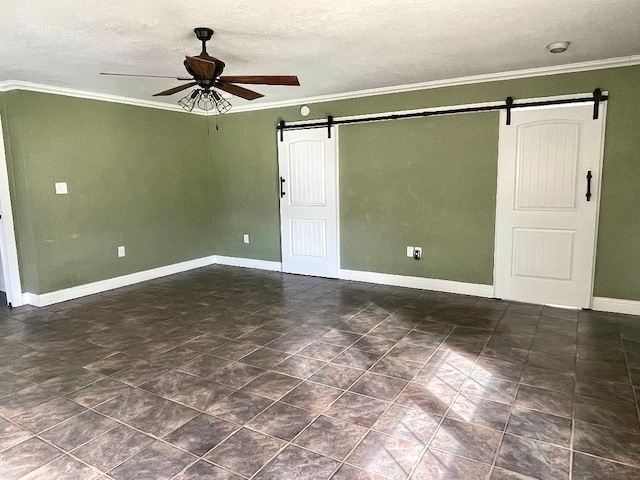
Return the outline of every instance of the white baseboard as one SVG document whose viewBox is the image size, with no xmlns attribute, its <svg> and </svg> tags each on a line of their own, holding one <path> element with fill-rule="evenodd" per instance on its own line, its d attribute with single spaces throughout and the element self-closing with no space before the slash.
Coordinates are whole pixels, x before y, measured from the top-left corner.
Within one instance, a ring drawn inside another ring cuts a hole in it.
<svg viewBox="0 0 640 480">
<path fill-rule="evenodd" d="M 41 307 L 90 295 L 138 283 L 214 264 L 217 258 L 216 256 L 210 256 L 156 268 L 99 281 L 42 294 L 23 293 L 23 299 L 24 303 L 35 306 Z"/>
<path fill-rule="evenodd" d="M 103 280 L 43 294 L 22 293 L 23 303 L 35 306 L 42 307 L 118 288 L 170 275 L 210 265 L 217 264 L 277 271 L 281 271 L 281 263 L 268 261 L 212 255 L 210 256 L 147 270 L 109 279 Z"/>
<path fill-rule="evenodd" d="M 477 284 L 445 280 L 390 274 L 349 270 L 340 269 L 339 274 L 341 279 L 396 286 L 440 291 L 450 293 L 462 294 L 483 297 L 494 297 L 494 289 L 493 285 Z"/>
<path fill-rule="evenodd" d="M 22 299 L 25 304 L 42 307 L 138 283 L 202 267 L 216 264 L 274 271 L 282 271 L 282 264 L 279 262 L 213 255 L 201 258 L 139 272 L 43 294 L 23 293 Z M 338 274 L 341 279 L 412 288 L 431 290 L 490 298 L 494 296 L 494 287 L 490 285 L 478 284 L 410 276 L 340 269 Z M 636 315 L 640 315 L 640 301 L 594 297 L 592 303 L 592 309 L 601 311 Z"/>
<path fill-rule="evenodd" d="M 249 268 L 262 269 L 260 270 L 282 271 L 282 263 L 278 262 L 252 259 L 245 258 L 221 256 L 215 256 L 216 264 Z"/>
<path fill-rule="evenodd" d="M 636 315 L 640 315 L 640 301 L 621 299 L 617 299 L 601 297 L 594 297 L 592 301 L 592 309 L 602 311 L 618 313 Z"/>
<path fill-rule="evenodd" d="M 40 304 L 40 295 L 29 293 L 23 293 L 22 296 L 22 304 L 19 306 L 26 305 L 30 305 L 39 307 L 41 306 L 45 306 Z M 54 303 L 56 302 L 51 302 Z"/>
</svg>

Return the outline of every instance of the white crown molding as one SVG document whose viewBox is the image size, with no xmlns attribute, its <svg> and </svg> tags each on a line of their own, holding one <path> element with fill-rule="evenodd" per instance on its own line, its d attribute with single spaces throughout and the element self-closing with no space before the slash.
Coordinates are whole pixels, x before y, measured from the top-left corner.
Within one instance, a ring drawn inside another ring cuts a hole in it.
<svg viewBox="0 0 640 480">
<path fill-rule="evenodd" d="M 515 79 L 586 71 L 631 66 L 640 64 L 640 55 L 630 56 L 553 66 L 477 75 L 387 87 L 370 89 L 281 101 L 261 103 L 234 107 L 227 115 L 231 114 L 316 103 L 388 94 L 472 84 Z M 54 94 L 159 109 L 204 116 L 211 116 L 206 112 L 198 110 L 187 112 L 178 105 L 86 91 L 21 81 L 8 80 L 0 83 L 0 92 L 15 90 L 22 90 Z"/>
<path fill-rule="evenodd" d="M 381 95 L 456 86 L 541 76 L 614 68 L 636 65 L 640 64 L 640 55 L 631 56 L 554 66 L 485 74 L 424 82 L 418 83 L 370 89 L 289 100 L 234 107 L 229 114 L 301 105 Z M 310 118 L 306 121 L 314 120 Z"/>
<path fill-rule="evenodd" d="M 4 81 L 0 83 L 0 92 L 19 90 L 60 95 L 78 98 L 102 101 L 165 110 L 173 111 L 183 113 L 191 113 L 186 111 L 177 104 L 170 104 L 166 103 L 107 94 L 86 91 L 22 81 Z M 206 115 L 206 112 L 198 111 L 193 111 L 192 114 L 202 115 Z"/>
<path fill-rule="evenodd" d="M 437 279 L 372 272 L 339 269 L 339 275 L 340 279 L 395 286 L 439 291 L 443 292 L 476 296 L 483 297 L 494 297 L 494 289 L 493 285 L 487 285 Z"/>
<path fill-rule="evenodd" d="M 601 297 L 594 297 L 592 301 L 592 309 L 594 310 L 633 315 L 640 315 L 640 301 L 621 299 L 617 299 Z"/>
</svg>

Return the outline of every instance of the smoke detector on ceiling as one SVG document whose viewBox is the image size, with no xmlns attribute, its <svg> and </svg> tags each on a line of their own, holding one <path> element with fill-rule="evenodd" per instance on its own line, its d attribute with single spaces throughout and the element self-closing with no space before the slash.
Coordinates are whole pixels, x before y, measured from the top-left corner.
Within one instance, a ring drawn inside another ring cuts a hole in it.
<svg viewBox="0 0 640 480">
<path fill-rule="evenodd" d="M 547 48 L 550 53 L 561 53 L 565 51 L 566 51 L 570 44 L 570 42 L 563 41 L 565 42 L 555 42 L 548 45 Z"/>
</svg>

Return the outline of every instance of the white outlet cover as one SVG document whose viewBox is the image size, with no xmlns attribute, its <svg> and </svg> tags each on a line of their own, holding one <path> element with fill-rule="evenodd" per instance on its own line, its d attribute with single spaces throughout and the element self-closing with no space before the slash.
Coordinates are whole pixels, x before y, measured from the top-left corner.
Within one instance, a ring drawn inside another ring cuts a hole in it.
<svg viewBox="0 0 640 480">
<path fill-rule="evenodd" d="M 68 193 L 68 189 L 67 184 L 66 182 L 56 182 L 55 185 L 55 193 L 58 194 L 66 194 Z"/>
<path fill-rule="evenodd" d="M 249 234 L 244 234 L 243 236 L 243 240 L 245 244 L 246 244 L 250 243 L 249 236 Z"/>
<path fill-rule="evenodd" d="M 412 246 L 407 246 L 406 252 L 406 256 L 411 258 L 413 257 L 414 247 Z"/>
<path fill-rule="evenodd" d="M 125 246 L 119 246 L 117 250 L 118 252 L 118 257 L 124 257 L 126 253 L 125 252 Z"/>
</svg>

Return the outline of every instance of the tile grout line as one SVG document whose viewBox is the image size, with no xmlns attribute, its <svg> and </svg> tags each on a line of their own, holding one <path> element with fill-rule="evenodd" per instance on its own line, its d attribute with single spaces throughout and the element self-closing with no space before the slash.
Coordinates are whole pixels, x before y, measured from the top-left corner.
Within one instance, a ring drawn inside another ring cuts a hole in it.
<svg viewBox="0 0 640 480">
<path fill-rule="evenodd" d="M 481 350 L 478 354 L 472 366 L 466 376 L 459 389 L 457 389 L 456 393 L 445 411 L 441 417 L 438 424 L 434 430 L 425 446 L 426 447 L 419 460 L 413 468 L 409 475 L 409 479 L 414 474 L 425 454 L 428 450 L 433 440 L 440 429 L 453 405 L 460 396 L 463 389 L 478 363 L 484 350 L 488 344 L 492 335 L 495 333 L 495 329 L 492 330 L 490 335 L 485 342 Z M 442 342 L 439 347 L 443 345 L 450 336 L 455 332 L 459 325 L 454 325 L 453 329 Z M 504 311 L 503 311 L 500 318 L 504 317 Z M 454 455 L 460 456 L 457 454 L 451 454 Z M 450 452 L 444 452 L 450 454 Z M 471 460 L 478 461 L 473 459 Z"/>
<path fill-rule="evenodd" d="M 497 467 L 497 462 L 500 451 L 502 447 L 515 405 L 522 382 L 524 376 L 524 372 L 531 350 L 529 349 L 526 360 L 522 365 L 518 382 L 516 384 L 516 388 L 514 393 L 513 400 L 510 405 L 509 410 L 505 424 L 501 434 L 500 440 L 492 461 L 490 469 L 489 476 L 493 475 L 494 470 L 502 467 Z M 538 320 L 536 324 L 535 332 L 539 331 L 537 330 L 541 320 L 541 312 L 538 316 Z M 535 339 L 535 333 L 534 334 Z"/>
<path fill-rule="evenodd" d="M 189 455 L 197 458 L 196 462 L 203 458 L 196 455 L 155 435 L 155 434 L 140 429 L 117 418 L 96 410 L 97 407 L 113 400 L 124 394 L 120 394 L 97 404 L 92 407 L 87 407 L 74 401 L 66 397 L 62 397 L 77 404 L 86 409 L 115 422 L 119 424 L 100 434 L 77 446 L 68 452 L 60 447 L 41 437 L 39 433 L 34 435 L 70 456 L 81 461 L 83 463 L 87 463 L 75 456 L 72 452 L 86 445 L 96 439 L 121 426 L 134 430 L 155 440 L 138 452 L 126 458 L 109 469 L 111 471 L 148 448 L 155 443 L 159 441 L 164 444 L 176 448 Z M 135 390 L 137 390 L 154 396 L 161 400 L 170 401 L 174 401 L 135 386 L 124 384 Z M 202 410 L 183 404 L 179 402 L 174 402 L 199 412 L 198 413 L 195 418 L 200 415 L 204 414 L 219 418 L 209 414 Z M 84 413 L 82 412 L 44 430 L 41 433 L 54 428 Z M 193 419 L 190 419 L 180 425 L 163 436 L 167 436 Z M 154 407 L 151 407 L 128 420 L 132 420 L 152 409 Z M 220 443 L 228 438 L 243 426 L 240 426 L 226 437 Z M 229 421 L 225 419 L 221 419 L 221 420 L 238 425 L 237 423 Z M 98 469 L 101 473 L 108 474 L 99 469 Z M 96 469 L 98 468 L 92 465 L 92 468 Z M 193 462 L 188 465 L 191 466 Z"/>
<path fill-rule="evenodd" d="M 316 454 L 318 453 L 312 450 L 308 449 L 299 445 L 293 443 L 295 439 L 301 435 L 321 416 L 334 404 L 348 392 L 353 394 L 360 395 L 377 400 L 382 400 L 375 397 L 371 397 L 366 395 L 359 394 L 355 392 L 350 392 L 350 388 L 354 385 L 372 368 L 380 361 L 386 356 L 386 355 L 393 347 L 384 354 L 373 364 L 366 370 L 361 370 L 362 374 L 358 377 L 335 399 L 331 402 L 310 422 L 283 447 L 282 451 L 290 445 L 310 451 Z M 397 308 L 383 320 L 379 322 L 364 333 L 357 333 L 360 337 L 353 342 L 349 346 L 345 347 L 338 345 L 343 348 L 343 352 L 335 356 L 334 359 L 349 348 L 353 348 L 356 343 L 369 332 L 386 321 L 393 313 L 397 312 L 401 307 Z M 331 476 L 335 474 L 340 467 L 344 464 L 346 459 L 357 447 L 361 443 L 364 438 L 372 429 L 371 427 L 363 427 L 368 429 L 367 430 L 356 444 L 345 456 L 342 461 L 339 461 L 339 464 L 336 468 L 331 474 Z M 275 458 L 276 454 L 267 461 L 251 478 L 253 478 L 257 475 Z M 365 310 L 369 307 L 374 304 L 370 302 L 367 306 L 356 313 L 350 317 L 345 321 L 354 317 Z M 386 412 L 394 403 L 390 403 L 389 407 L 384 411 Z M 342 366 L 346 367 L 346 365 L 334 364 L 335 365 Z M 410 329 L 405 336 L 409 334 L 408 333 L 414 329 Z M 350 333 L 355 333 L 357 332 L 352 332 L 344 331 Z M 399 340 L 395 343 L 397 344 L 401 341 Z M 285 394 L 280 398 L 284 398 Z M 383 412 L 379 418 L 385 413 Z M 336 418 L 331 416 L 328 418 Z M 428 360 L 428 358 L 425 362 L 425 365 Z M 327 364 L 331 363 L 330 360 Z M 352 423 L 351 421 L 346 423 Z M 326 456 L 321 454 L 319 455 Z"/>
<path fill-rule="evenodd" d="M 156 435 L 150 434 L 148 433 L 138 429 L 135 427 L 129 425 L 120 420 L 105 414 L 96 410 L 94 410 L 94 408 L 104 403 L 106 403 L 114 399 L 112 398 L 110 399 L 108 399 L 93 407 L 84 407 L 84 405 L 80 405 L 83 407 L 93 411 L 96 413 L 106 417 L 113 420 L 122 425 L 129 427 L 142 433 L 146 435 L 156 439 L 156 441 L 159 440 L 164 443 L 169 444 L 167 445 L 172 446 L 176 447 L 176 446 L 169 443 L 165 441 L 161 438 L 154 436 Z M 174 401 L 162 396 L 146 390 L 139 388 L 139 386 L 134 386 L 127 384 L 123 382 L 119 382 L 130 387 L 131 388 L 145 392 L 153 395 L 161 399 L 162 399 L 170 401 Z M 110 378 L 113 380 L 118 381 L 109 376 L 105 376 L 105 378 L 99 379 L 92 383 L 72 392 L 68 392 L 71 393 L 75 393 L 75 392 L 94 384 L 106 378 Z M 59 425 L 75 417 L 74 415 L 74 417 L 70 417 L 69 419 L 66 419 L 53 426 L 49 427 L 50 428 L 55 428 L 55 426 Z M 110 471 L 112 470 L 123 463 L 127 460 L 140 453 L 141 452 L 137 452 L 136 454 L 131 457 L 129 457 L 122 462 L 116 466 L 113 467 Z M 361 310 L 352 316 L 352 317 L 356 315 L 357 315 L 357 313 L 360 313 L 367 308 L 372 305 L 371 303 L 365 307 Z M 355 380 L 351 386 L 357 382 L 368 370 L 367 371 L 363 371 L 363 374 Z M 196 408 L 190 407 L 188 405 L 184 405 L 187 406 L 188 408 L 192 408 L 195 410 L 201 412 L 199 413 L 203 413 L 207 414 L 207 413 Z M 103 432 L 103 434 L 99 435 L 96 437 L 94 439 L 102 435 L 108 432 Z M 183 450 L 184 452 L 189 454 L 192 455 L 191 453 Z M 283 398 L 288 392 L 282 395 L 284 396 L 281 397 L 279 398 Z M 151 379 L 147 380 L 148 381 L 153 379 L 154 378 L 158 378 L 155 376 Z M 377 324 L 376 326 L 380 325 L 384 320 L 383 321 Z M 92 439 L 88 440 L 90 441 L 88 441 L 84 443 L 89 443 Z M 142 412 L 138 415 L 141 415 L 146 412 Z M 288 358 L 294 354 L 289 354 Z M 225 440 L 230 436 L 233 434 L 230 434 L 229 436 L 225 438 Z M 177 348 L 181 345 L 179 345 L 173 348 Z M 177 429 L 179 428 L 183 425 L 181 425 L 176 428 Z M 261 413 L 263 412 L 261 412 L 257 414 L 256 417 Z M 255 417 L 248 422 L 246 423 L 248 423 L 254 419 Z M 62 398 L 66 398 L 63 394 Z M 159 374 L 158 377 L 162 375 L 163 374 Z M 113 397 L 116 398 L 121 395 L 117 395 L 119 396 Z M 346 393 L 346 389 L 344 393 L 343 391 L 343 394 Z M 180 404 L 182 403 L 179 402 L 175 402 Z M 80 448 L 80 446 L 79 446 L 75 448 Z M 144 450 L 149 447 L 145 447 L 146 448 L 142 450 Z M 268 408 L 270 407 L 266 407 L 265 410 Z M 357 341 L 357 339 L 355 343 L 354 341 L 354 345 Z M 376 327 L 372 327 L 372 329 L 374 328 Z M 363 336 L 365 335 L 361 335 L 361 337 Z M 304 348 L 306 347 L 303 347 L 300 349 Z M 283 353 L 287 353 L 289 352 L 285 352 Z M 301 381 L 305 381 L 304 379 Z M 278 401 L 280 400 L 276 400 L 274 401 Z M 170 431 L 167 435 L 170 433 L 171 433 Z M 177 448 L 181 449 L 179 447 L 177 447 Z M 107 357 L 104 358 L 108 358 L 108 355 Z M 111 428 L 109 431 L 112 430 Z M 353 344 L 351 345 L 352 347 L 353 345 Z M 56 392 L 55 392 L 53 393 L 58 393 Z M 376 398 L 374 397 L 373 397 L 371 398 Z M 115 427 L 113 428 L 118 428 L 116 427 Z M 273 438 L 278 438 L 276 437 L 275 437 Z M 234 362 L 233 360 L 232 363 Z M 68 397 L 67 399 L 69 400 Z M 349 318 L 351 318 L 350 316 Z M 347 348 L 349 348 L 348 346 Z M 236 361 L 238 361 L 237 359 Z M 329 363 L 328 361 L 327 363 Z M 249 381 L 248 383 L 250 383 Z M 220 400 L 222 400 L 221 398 Z M 71 401 L 73 401 L 72 399 Z M 76 403 L 75 401 L 74 403 Z M 223 418 L 222 420 L 224 420 Z M 185 423 L 187 423 L 186 421 Z M 233 433 L 235 433 L 234 431 Z M 262 433 L 261 431 L 260 433 Z M 222 443 L 221 441 L 220 443 Z M 290 441 L 289 443 L 291 443 Z M 185 404 L 182 404 L 183 405 Z M 315 419 L 314 420 L 315 422 Z M 153 445 L 153 442 L 152 443 Z M 285 446 L 286 448 L 286 445 Z"/>
<path fill-rule="evenodd" d="M 264 468 L 280 454 L 283 450 L 292 445 L 296 447 L 301 448 L 297 445 L 293 444 L 293 441 L 300 435 L 324 413 L 327 409 L 341 398 L 349 389 L 344 389 L 342 393 L 319 413 L 315 416 L 311 422 L 310 422 L 299 432 L 290 440 L 285 443 L 285 445 L 266 461 L 255 473 L 248 478 L 252 479 L 255 478 Z M 355 379 L 351 385 L 347 388 L 351 388 L 367 371 L 363 371 L 361 375 Z M 350 317 L 349 319 L 360 313 L 373 304 L 371 301 L 368 305 Z M 344 348 L 343 353 L 347 348 L 351 348 L 359 339 L 354 342 L 348 347 Z M 245 423 L 245 425 L 249 423 L 255 419 L 259 414 L 258 414 L 249 421 Z M 284 398 L 292 389 L 290 391 L 282 395 L 280 398 Z M 341 462 L 337 468 L 340 468 Z M 331 475 L 331 476 L 335 473 L 336 469 Z M 339 353 L 336 357 L 340 355 Z"/>
<path fill-rule="evenodd" d="M 380 433 L 384 435 L 394 437 L 383 432 L 378 432 L 375 430 L 373 428 L 379 419 L 383 417 L 395 404 L 394 402 L 401 396 L 417 373 L 423 369 L 424 367 L 433 356 L 437 350 L 437 347 L 432 354 L 423 362 L 421 363 L 421 367 L 412 375 L 411 379 L 408 380 L 406 385 L 401 390 L 392 400 L 388 401 L 365 395 L 355 392 L 351 392 L 351 393 L 365 396 L 379 400 L 389 403 L 388 407 L 383 411 L 373 423 L 370 427 L 363 427 L 367 429 L 366 431 L 354 446 L 351 450 L 349 450 L 336 470 L 337 471 L 344 464 L 352 466 L 356 468 L 362 468 L 347 462 L 349 458 L 371 432 Z M 368 370 L 363 373 L 349 388 L 349 389 L 353 387 L 362 377 L 385 358 L 391 350 L 401 343 L 402 339 L 406 338 L 412 331 L 415 331 L 415 325 L 403 337 L 396 341 L 395 345 L 382 355 L 375 363 L 370 366 Z M 416 466 L 424 454 L 424 450 L 425 452 L 427 447 L 426 445 L 421 445 L 422 448 L 417 461 L 416 462 Z M 389 317 L 370 329 L 369 332 L 373 330 L 378 326 L 379 326 L 387 320 L 392 314 L 390 314 Z M 445 341 L 451 333 L 441 341 L 441 343 Z M 413 470 L 413 466 L 412 469 L 407 477 L 408 479 Z M 424 321 L 427 315 L 425 315 L 421 321 Z M 399 378 L 389 376 L 386 378 Z M 370 471 L 365 469 L 361 469 L 365 471 Z M 348 391 L 350 390 L 346 390 L 345 393 Z M 365 333 L 363 337 L 366 335 Z"/>
<path fill-rule="evenodd" d="M 489 342 L 495 332 L 495 328 L 486 340 L 471 369 L 467 375 L 461 387 L 457 390 L 456 394 L 443 415 L 438 426 L 434 431 L 427 445 L 427 449 L 428 449 L 436 435 L 442 426 L 449 412 L 456 401 L 462 394 L 461 392 L 471 376 Z M 503 312 L 496 326 L 496 327 L 504 316 L 505 312 Z M 410 475 L 412 475 L 420 462 L 417 463 Z M 494 456 L 494 461 L 499 449 L 499 445 Z M 493 468 L 490 465 L 490 474 Z M 456 330 L 454 329 L 451 333 L 452 333 Z M 457 455 L 456 453 L 451 455 Z M 485 464 L 484 462 L 478 462 Z M 477 461 L 479 460 L 471 459 Z M 506 430 L 506 423 L 505 428 Z"/>
<path fill-rule="evenodd" d="M 575 362 L 576 370 L 574 373 L 574 383 L 572 391 L 572 408 L 571 429 L 569 449 L 569 480 L 573 480 L 573 466 L 575 449 L 574 451 L 575 434 L 576 424 L 576 399 L 578 387 L 577 378 L 578 354 L 578 345 L 580 330 L 579 331 L 580 322 L 579 315 L 576 327 L 576 349 Z"/>
<path fill-rule="evenodd" d="M 575 406 L 576 408 L 575 401 L 575 393 L 576 385 L 574 385 L 574 398 L 572 401 L 572 417 L 574 417 L 575 417 Z M 371 368 L 373 368 L 373 364 L 371 367 L 362 373 L 359 378 L 355 380 L 349 388 L 350 388 L 357 382 L 361 379 L 364 374 L 371 371 Z M 574 418 L 572 418 L 572 438 L 570 448 L 571 452 L 573 448 L 573 433 L 575 425 L 575 423 Z M 451 406 L 455 400 L 456 397 L 457 399 L 460 394 L 460 391 L 458 391 L 456 396 L 449 406 L 449 407 L 443 418 L 447 415 L 449 410 L 450 410 Z M 636 401 L 636 412 L 638 408 L 637 401 L 637 396 L 635 391 L 633 391 L 633 386 L 631 387 L 633 392 L 634 398 Z M 625 360 L 627 360 L 627 370 L 629 374 L 629 366 L 627 357 L 625 351 Z M 516 396 L 518 391 L 522 382 L 522 377 L 520 382 L 518 382 L 518 386 L 516 392 Z M 165 397 L 159 397 L 166 400 L 174 402 L 174 400 L 171 400 Z M 300 350 L 293 354 L 290 354 L 287 352 L 289 356 L 286 358 L 290 358 L 291 355 L 297 354 Z M 512 405 L 509 413 L 509 417 L 510 419 L 512 408 L 513 410 L 513 403 Z M 367 434 L 374 429 L 371 427 L 367 430 Z M 393 404 L 393 403 L 384 411 L 386 412 L 390 409 Z M 474 363 L 475 364 L 477 364 L 478 361 L 480 356 L 478 356 L 478 357 Z M 146 390 L 140 389 L 139 388 L 140 387 L 135 387 L 132 387 L 146 392 Z M 611 459 L 607 459 L 608 461 L 612 461 L 618 463 L 622 463 L 620 462 L 616 462 L 616 461 Z M 313 382 L 307 379 L 302 379 L 302 382 L 307 381 Z M 380 374 L 376 373 L 378 372 L 372 372 L 382 376 L 386 376 L 388 375 Z M 281 398 L 280 396 L 280 400 L 275 400 L 277 401 L 281 401 L 281 399 L 287 394 L 285 393 Z M 207 412 L 203 412 L 197 409 L 193 409 L 205 414 Z M 311 286 L 306 290 L 316 288 L 312 286 Z M 416 329 L 415 325 L 410 331 L 415 331 L 415 327 Z M 67 419 L 59 423 L 63 423 L 71 419 Z M 125 424 L 124 423 L 119 421 L 116 418 L 116 422 Z M 493 332 L 492 330 L 492 335 L 496 333 L 494 328 Z M 99 381 L 102 380 L 102 379 L 98 380 L 97 380 L 91 384 L 90 385 Z M 467 376 L 467 380 L 471 374 L 470 372 Z M 508 422 L 505 425 L 505 429 L 507 428 Z M 425 362 L 425 365 L 429 360 L 428 358 Z M 342 397 L 347 390 L 341 394 Z M 351 392 L 358 395 L 362 395 L 354 392 Z M 258 346 L 258 348 L 262 348 L 264 346 Z M 135 428 L 134 427 L 130 427 L 128 424 L 127 427 L 131 428 Z M 396 341 L 396 346 L 399 342 L 400 341 Z M 486 342 L 485 345 L 483 348 L 483 351 L 486 346 Z M 598 458 L 602 458 L 592 455 L 590 455 Z M 170 445 L 174 447 L 175 447 L 175 445 L 169 444 Z M 173 348 L 179 348 L 179 346 L 177 346 Z M 387 355 L 386 354 L 381 357 L 382 358 Z M 49 428 L 55 428 L 55 426 L 53 426 Z M 378 363 L 380 360 L 374 364 L 374 365 Z M 101 415 L 105 415 L 99 412 L 97 413 L 100 413 Z M 288 443 L 290 444 L 293 442 L 291 441 Z M 179 403 L 180 405 L 180 401 L 175 403 Z M 238 339 L 235 339 L 236 340 L 234 341 L 238 341 Z M 326 363 L 331 363 L 330 361 Z M 202 379 L 202 377 L 198 377 L 201 379 Z M 503 438 L 504 436 L 504 431 L 503 433 Z M 230 340 L 233 341 L 234 339 L 232 339 Z M 424 363 L 423 366 L 422 368 L 424 368 Z M 390 377 L 393 378 L 397 378 L 395 377 Z M 86 386 L 85 387 L 81 387 L 81 388 L 85 388 Z M 298 447 L 301 448 L 305 448 L 303 447 Z M 152 393 L 152 394 L 154 393 L 150 392 L 148 393 Z M 397 399 L 397 395 L 395 398 Z M 371 398 L 375 398 L 377 397 L 373 397 Z M 188 408 L 192 408 L 194 407 L 190 407 Z M 149 435 L 147 434 L 145 433 L 145 435 Z M 545 443 L 547 442 L 543 442 L 541 443 Z M 450 332 L 449 336 L 451 334 Z M 353 346 L 353 345 L 354 344 L 350 345 Z M 111 297 L 106 297 L 109 298 Z M 261 327 L 256 327 L 259 328 Z M 362 334 L 361 337 L 362 339 Z M 406 385 L 405 388 L 406 390 Z M 110 400 L 105 400 L 108 401 Z M 181 427 L 176 427 L 179 428 Z M 167 443 L 169 442 L 164 442 Z M 380 325 L 379 323 L 378 325 Z M 156 396 L 158 396 L 157 394 Z M 339 396 L 338 398 L 340 398 Z M 72 416 L 71 418 L 73 418 Z M 110 416 L 109 418 L 111 418 Z M 311 423 L 313 423 L 312 421 Z M 57 425 L 59 425 L 58 423 Z M 114 428 L 116 428 L 115 426 Z M 220 443 L 222 443 L 221 441 Z M 587 455 L 589 455 L 588 453 Z M 269 461 L 271 461 L 270 459 Z M 267 463 L 269 463 L 268 461 Z M 75 367 L 75 364 L 74 365 Z M 415 377 L 415 374 L 414 375 Z M 403 390 L 404 392 L 404 389 Z M 64 396 L 63 397 L 64 399 Z M 317 420 L 317 417 L 316 418 Z M 306 427 L 305 428 L 306 430 Z M 437 432 L 437 429 L 436 430 Z M 495 462 L 495 459 L 494 460 Z"/>
<path fill-rule="evenodd" d="M 620 334 L 620 337 L 622 345 L 624 357 L 631 389 L 634 402 L 638 419 L 640 420 L 640 399 L 637 392 L 632 380 L 631 372 L 631 368 L 628 357 L 628 353 L 625 346 L 622 338 L 622 334 Z"/>
<path fill-rule="evenodd" d="M 445 337 L 434 351 L 425 361 L 421 363 L 421 367 L 413 375 L 407 382 L 407 384 L 401 390 L 392 400 L 388 402 L 389 406 L 383 411 L 376 421 L 372 426 L 367 428 L 367 431 L 356 444 L 345 456 L 343 462 L 349 465 L 356 466 L 351 464 L 347 463 L 347 461 L 352 454 L 359 446 L 367 435 L 371 432 L 381 433 L 387 436 L 391 436 L 382 432 L 378 432 L 375 430 L 373 428 L 375 424 L 381 418 L 391 409 L 393 405 L 397 405 L 394 402 L 402 395 L 413 379 L 426 365 L 433 357 L 438 350 L 441 345 L 448 339 L 455 330 L 456 326 L 445 336 Z M 408 479 L 413 473 L 415 469 L 420 462 L 425 453 L 428 448 L 428 446 L 439 427 L 446 415 L 446 413 L 442 416 L 438 425 L 434 430 L 434 432 L 431 436 L 427 444 L 422 444 L 421 452 L 418 457 L 418 459 L 407 476 Z M 370 367 L 368 371 L 380 362 L 396 346 L 401 343 L 402 339 L 406 338 L 412 331 L 416 331 L 416 326 L 414 326 L 400 339 L 396 341 L 396 345 L 390 349 L 375 363 Z M 421 323 L 430 314 L 426 314 L 419 323 Z M 451 402 L 455 401 L 455 397 Z M 374 326 L 370 331 L 374 329 Z M 396 378 L 395 376 L 390 378 Z M 350 388 L 354 385 L 352 384 Z"/>
<path fill-rule="evenodd" d="M 37 438 L 43 441 L 57 449 L 61 451 L 63 456 L 68 456 L 81 463 L 90 467 L 94 471 L 98 472 L 98 476 L 103 474 L 109 478 L 113 478 L 102 470 L 95 466 L 90 464 L 76 456 L 72 453 L 65 450 L 42 437 L 36 435 Z M 57 457 L 57 458 L 47 463 L 47 465 L 60 458 L 62 457 Z M 25 475 L 25 476 L 30 475 L 33 471 Z M 114 429 L 110 429 L 110 431 Z M 117 427 L 112 428 L 118 428 Z"/>
</svg>

